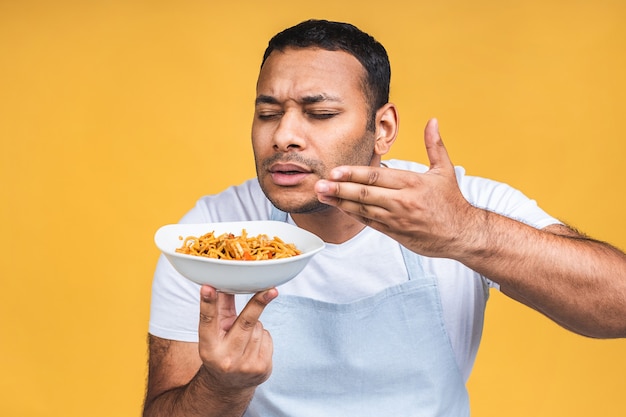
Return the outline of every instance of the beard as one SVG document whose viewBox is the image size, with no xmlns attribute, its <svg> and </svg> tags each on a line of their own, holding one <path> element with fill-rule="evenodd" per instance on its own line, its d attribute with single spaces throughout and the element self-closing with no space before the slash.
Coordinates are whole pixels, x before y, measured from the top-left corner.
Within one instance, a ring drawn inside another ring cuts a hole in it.
<svg viewBox="0 0 626 417">
<path fill-rule="evenodd" d="M 330 170 L 336 166 L 343 165 L 369 166 L 374 156 L 374 134 L 367 132 L 350 151 L 336 156 L 330 167 L 323 161 L 306 157 L 297 152 L 277 153 L 263 160 L 256 159 L 257 176 L 262 190 L 273 205 L 284 212 L 304 214 L 320 212 L 332 207 L 320 202 L 313 189 L 315 182 L 320 179 L 326 179 Z M 302 184 L 295 187 L 278 187 L 267 180 L 270 167 L 276 162 L 285 163 L 296 163 L 307 168 L 311 172 L 310 178 L 306 184 Z"/>
<path fill-rule="evenodd" d="M 292 213 L 314 213 L 325 209 L 329 207 L 318 200 L 313 190 L 313 184 L 308 189 L 302 190 L 305 185 L 299 186 L 300 190 L 296 190 L 289 187 L 281 187 L 277 189 L 271 184 L 266 183 L 265 178 L 269 176 L 269 170 L 270 166 L 277 162 L 284 163 L 296 163 L 309 169 L 312 176 L 318 179 L 326 178 L 328 170 L 322 161 L 306 158 L 299 154 L 295 153 L 288 153 L 286 154 L 278 153 L 270 157 L 256 163 L 257 169 L 257 176 L 262 190 L 266 196 L 275 207 L 285 212 Z"/>
</svg>

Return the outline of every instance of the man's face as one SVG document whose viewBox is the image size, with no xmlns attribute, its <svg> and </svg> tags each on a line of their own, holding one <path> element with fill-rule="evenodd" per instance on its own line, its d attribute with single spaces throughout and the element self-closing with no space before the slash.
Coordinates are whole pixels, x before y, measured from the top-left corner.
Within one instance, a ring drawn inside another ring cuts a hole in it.
<svg viewBox="0 0 626 417">
<path fill-rule="evenodd" d="M 327 176 L 331 168 L 341 165 L 371 165 L 374 154 L 375 134 L 366 130 L 369 114 L 369 108 L 363 90 L 364 69 L 357 59 L 344 51 L 330 51 L 308 48 L 272 52 L 261 69 L 258 80 L 254 119 L 252 127 L 252 143 L 255 156 L 257 174 L 261 187 L 272 203 L 283 211 L 295 213 L 315 212 L 326 207 L 317 200 L 313 188 L 316 181 Z"/>
</svg>

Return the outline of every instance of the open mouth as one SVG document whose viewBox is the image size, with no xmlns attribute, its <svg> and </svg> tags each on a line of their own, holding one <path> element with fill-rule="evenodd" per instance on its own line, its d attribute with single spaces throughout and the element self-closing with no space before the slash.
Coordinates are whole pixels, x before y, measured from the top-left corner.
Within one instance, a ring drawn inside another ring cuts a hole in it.
<svg viewBox="0 0 626 417">
<path fill-rule="evenodd" d="M 303 171 L 291 170 L 293 171 L 288 171 L 278 170 L 280 171 L 275 171 L 275 172 L 286 175 L 292 175 L 304 173 Z"/>
<path fill-rule="evenodd" d="M 298 165 L 292 164 L 274 164 L 269 171 L 273 181 L 275 184 L 285 186 L 292 186 L 297 185 L 304 180 L 304 179 L 311 171 Z"/>
<path fill-rule="evenodd" d="M 278 163 L 269 168 L 271 173 L 292 174 L 296 174 L 309 173 L 310 171 L 305 168 L 295 164 L 282 164 Z"/>
</svg>

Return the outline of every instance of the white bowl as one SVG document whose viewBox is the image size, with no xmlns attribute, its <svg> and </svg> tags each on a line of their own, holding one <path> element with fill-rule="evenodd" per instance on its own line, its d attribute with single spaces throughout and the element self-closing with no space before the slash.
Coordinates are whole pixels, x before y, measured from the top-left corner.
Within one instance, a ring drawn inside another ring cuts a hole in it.
<svg viewBox="0 0 626 417">
<path fill-rule="evenodd" d="M 198 284 L 208 284 L 223 292 L 230 293 L 252 293 L 281 285 L 295 277 L 306 265 L 313 256 L 324 248 L 325 244 L 319 237 L 305 230 L 284 222 L 274 221 L 245 221 L 196 224 L 172 224 L 161 227 L 155 234 L 155 243 L 172 265 L 181 275 Z M 248 261 L 215 259 L 175 252 L 184 243 L 178 237 L 200 236 L 213 231 L 217 236 L 223 233 L 232 233 L 240 236 L 243 228 L 251 236 L 265 234 L 270 238 L 278 237 L 287 243 L 292 243 L 303 253 L 293 257 L 277 259 Z"/>
</svg>

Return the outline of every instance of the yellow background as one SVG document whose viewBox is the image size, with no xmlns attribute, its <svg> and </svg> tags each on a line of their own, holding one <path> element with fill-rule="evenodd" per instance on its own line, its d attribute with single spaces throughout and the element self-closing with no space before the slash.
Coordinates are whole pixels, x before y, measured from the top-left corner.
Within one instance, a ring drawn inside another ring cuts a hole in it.
<svg viewBox="0 0 626 417">
<path fill-rule="evenodd" d="M 594 236 L 626 249 L 625 184 L 626 8 L 621 0 L 571 1 L 451 1 L 380 2 L 363 0 L 302 2 L 282 1 L 51 1 L 0 1 L 0 306 L 0 416 L 139 416 L 144 388 L 147 330 L 151 277 L 158 254 L 151 237 L 161 224 L 175 222 L 203 194 L 217 192 L 254 175 L 249 136 L 256 76 L 265 43 L 276 31 L 310 17 L 352 21 L 385 43 L 392 61 L 392 99 L 401 109 L 401 136 L 390 156 L 426 162 L 421 133 L 427 118 L 437 116 L 452 159 L 473 174 L 505 180 L 539 201 L 550 213 Z M 597 341 L 570 334 L 536 313 L 494 292 L 488 308 L 484 340 L 469 387 L 475 416 L 623 416 L 625 411 L 626 340 Z"/>
</svg>

